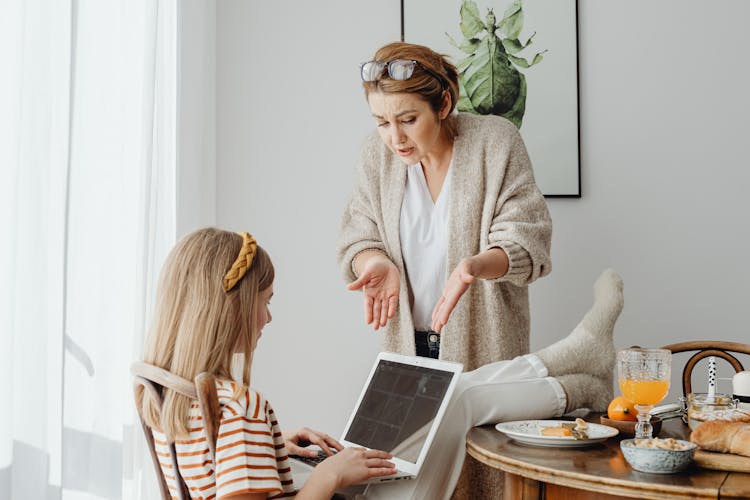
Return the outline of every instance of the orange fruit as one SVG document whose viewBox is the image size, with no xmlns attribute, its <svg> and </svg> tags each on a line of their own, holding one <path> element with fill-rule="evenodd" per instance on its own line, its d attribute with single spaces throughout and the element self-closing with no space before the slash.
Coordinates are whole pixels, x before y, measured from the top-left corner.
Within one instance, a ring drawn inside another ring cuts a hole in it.
<svg viewBox="0 0 750 500">
<path fill-rule="evenodd" d="M 609 418 L 613 420 L 628 421 L 637 421 L 637 411 L 631 402 L 622 396 L 618 396 L 611 401 L 608 407 L 607 413 Z"/>
</svg>

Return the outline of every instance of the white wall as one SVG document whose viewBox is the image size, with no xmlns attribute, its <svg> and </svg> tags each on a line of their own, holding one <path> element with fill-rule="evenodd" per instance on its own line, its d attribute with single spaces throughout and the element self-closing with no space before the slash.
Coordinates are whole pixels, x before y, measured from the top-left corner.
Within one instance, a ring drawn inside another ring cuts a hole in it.
<svg viewBox="0 0 750 500">
<path fill-rule="evenodd" d="M 750 17 L 750 3 L 740 0 L 711 2 L 671 0 L 658 2 L 632 1 L 581 1 L 579 5 L 582 180 L 582 200 L 550 200 L 554 224 L 553 273 L 533 286 L 532 349 L 544 345 L 558 333 L 568 332 L 590 301 L 590 285 L 602 268 L 610 266 L 621 272 L 625 285 L 626 307 L 617 325 L 616 344 L 654 346 L 690 339 L 718 339 L 750 342 L 750 331 L 746 319 L 749 300 L 750 270 L 746 264 L 750 248 L 750 155 L 746 147 L 750 129 L 750 68 L 747 63 L 750 34 L 743 26 Z"/>
<path fill-rule="evenodd" d="M 377 47 L 400 36 L 399 0 L 374 3 L 346 0 L 315 2 L 281 1 L 269 2 L 221 1 L 217 7 L 217 217 L 219 226 L 252 232 L 273 257 L 277 270 L 272 311 L 275 320 L 266 329 L 254 360 L 254 385 L 268 394 L 285 428 L 306 424 L 338 435 L 379 346 L 378 337 L 363 326 L 359 296 L 346 292 L 335 259 L 335 244 L 340 215 L 353 181 L 353 163 L 362 140 L 372 127 L 360 88 L 357 65 Z"/>
<path fill-rule="evenodd" d="M 212 1 L 196 0 L 181 0 L 178 4 L 178 35 L 179 39 L 178 64 L 179 83 L 178 128 L 177 212 L 176 229 L 178 238 L 195 229 L 216 224 L 216 87 L 216 6 Z"/>
<path fill-rule="evenodd" d="M 743 0 L 712 2 L 674 0 L 658 2 L 579 0 L 582 199 L 549 199 L 554 225 L 552 274 L 532 286 L 532 348 L 539 348 L 570 332 L 590 304 L 592 282 L 605 267 L 614 267 L 625 279 L 626 307 L 616 327 L 616 345 L 656 346 L 683 340 L 708 338 L 750 342 L 747 323 L 748 284 L 750 163 L 746 145 L 750 130 L 750 72 L 748 65 L 750 3 Z M 400 36 L 399 0 L 368 2 L 346 0 L 251 2 L 223 0 L 216 7 L 216 218 L 219 226 L 253 232 L 275 260 L 278 274 L 273 304 L 274 322 L 267 327 L 255 360 L 254 385 L 266 392 L 286 428 L 304 424 L 339 434 L 379 345 L 379 338 L 362 324 L 360 295 L 346 292 L 335 262 L 335 244 L 340 214 L 350 191 L 358 148 L 372 126 L 359 83 L 357 64 L 371 56 L 377 47 Z"/>
</svg>

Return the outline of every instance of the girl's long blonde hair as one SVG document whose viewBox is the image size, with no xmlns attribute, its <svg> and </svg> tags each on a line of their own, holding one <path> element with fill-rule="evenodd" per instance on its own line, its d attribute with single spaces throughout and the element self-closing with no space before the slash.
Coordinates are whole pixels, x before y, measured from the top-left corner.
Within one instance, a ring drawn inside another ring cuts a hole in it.
<svg viewBox="0 0 750 500">
<path fill-rule="evenodd" d="M 236 286 L 227 293 L 223 288 L 223 278 L 238 256 L 244 240 L 239 234 L 214 228 L 204 228 L 187 235 L 176 245 L 167 258 L 159 280 L 154 318 L 145 349 L 144 361 L 191 381 L 200 373 L 209 372 L 218 377 L 231 379 L 231 364 L 234 353 L 243 353 L 242 386 L 238 387 L 237 397 L 250 385 L 252 357 L 259 334 L 256 322 L 258 314 L 258 293 L 273 285 L 274 269 L 268 254 L 259 246 L 250 268 Z M 146 425 L 161 431 L 171 440 L 188 434 L 188 413 L 192 401 L 188 397 L 169 390 L 164 390 L 161 413 L 153 399 L 141 392 L 136 399 Z"/>
</svg>

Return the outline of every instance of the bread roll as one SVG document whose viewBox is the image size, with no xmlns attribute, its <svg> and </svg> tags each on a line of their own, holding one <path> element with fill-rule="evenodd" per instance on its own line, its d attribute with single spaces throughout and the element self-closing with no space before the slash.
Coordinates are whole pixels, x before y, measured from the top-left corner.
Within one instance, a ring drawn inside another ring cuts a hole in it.
<svg viewBox="0 0 750 500">
<path fill-rule="evenodd" d="M 750 457 L 750 424 L 742 423 L 719 421 L 710 421 L 699 424 L 691 434 L 690 441 L 697 444 L 701 449 L 712 451 L 742 455 Z"/>
</svg>

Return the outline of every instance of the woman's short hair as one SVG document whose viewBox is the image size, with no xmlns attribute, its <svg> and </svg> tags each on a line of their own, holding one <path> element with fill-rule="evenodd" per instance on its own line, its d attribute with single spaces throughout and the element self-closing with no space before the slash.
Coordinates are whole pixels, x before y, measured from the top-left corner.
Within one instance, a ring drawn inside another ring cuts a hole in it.
<svg viewBox="0 0 750 500">
<path fill-rule="evenodd" d="M 393 42 L 382 47 L 376 51 L 373 60 L 383 62 L 387 62 L 397 59 L 404 59 L 417 61 L 417 65 L 411 78 L 404 80 L 392 80 L 386 70 L 372 82 L 363 82 L 366 98 L 372 92 L 395 93 L 410 93 L 417 94 L 428 103 L 433 110 L 438 114 L 443 105 L 443 92 L 448 91 L 451 101 L 451 108 L 445 123 L 452 138 L 456 135 L 455 125 L 452 113 L 456 106 L 459 94 L 458 75 L 456 67 L 443 55 L 437 53 L 428 47 L 404 42 Z"/>
<path fill-rule="evenodd" d="M 154 316 L 144 355 L 146 362 L 165 369 L 176 375 L 191 381 L 200 373 L 207 372 L 222 378 L 232 379 L 232 361 L 235 353 L 244 354 L 242 384 L 238 384 L 238 396 L 249 386 L 252 357 L 259 335 L 257 325 L 258 307 L 258 293 L 273 285 L 274 269 L 268 254 L 258 245 L 250 267 L 234 288 L 225 293 L 222 280 L 238 256 L 243 244 L 243 237 L 236 233 L 214 228 L 204 228 L 187 235 L 172 249 L 163 267 L 157 292 Z M 160 430 L 170 437 L 187 434 L 187 418 L 191 401 L 187 397 L 168 390 L 163 399 L 162 411 L 160 415 L 150 398 L 141 396 L 142 415 L 147 424 Z"/>
</svg>

